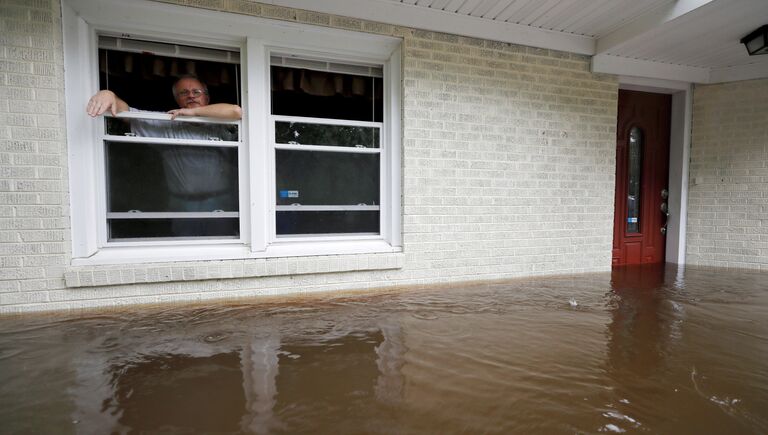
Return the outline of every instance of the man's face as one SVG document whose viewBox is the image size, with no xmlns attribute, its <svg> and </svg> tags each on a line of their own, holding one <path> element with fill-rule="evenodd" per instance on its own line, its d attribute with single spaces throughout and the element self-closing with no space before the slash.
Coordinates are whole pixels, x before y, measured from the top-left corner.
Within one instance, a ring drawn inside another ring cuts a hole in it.
<svg viewBox="0 0 768 435">
<path fill-rule="evenodd" d="M 201 82 L 192 78 L 183 78 L 175 85 L 176 97 L 176 101 L 180 108 L 194 108 L 208 105 L 209 101 L 209 96 L 204 92 L 205 88 Z"/>
</svg>

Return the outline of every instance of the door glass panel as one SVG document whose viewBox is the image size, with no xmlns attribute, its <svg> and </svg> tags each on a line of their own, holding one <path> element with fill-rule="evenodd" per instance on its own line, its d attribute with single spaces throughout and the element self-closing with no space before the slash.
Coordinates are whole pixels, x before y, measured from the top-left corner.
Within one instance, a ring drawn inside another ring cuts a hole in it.
<svg viewBox="0 0 768 435">
<path fill-rule="evenodd" d="M 642 157 L 643 153 L 643 135 L 642 130 L 637 127 L 632 127 L 629 137 L 628 156 L 627 212 L 627 222 L 626 233 L 640 233 L 640 212 L 641 190 Z"/>
</svg>

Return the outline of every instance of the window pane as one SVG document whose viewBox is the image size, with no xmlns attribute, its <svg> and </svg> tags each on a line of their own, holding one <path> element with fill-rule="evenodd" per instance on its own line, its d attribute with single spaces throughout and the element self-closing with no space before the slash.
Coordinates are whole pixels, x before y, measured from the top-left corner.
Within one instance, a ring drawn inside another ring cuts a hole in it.
<svg viewBox="0 0 768 435">
<path fill-rule="evenodd" d="M 271 66 L 272 114 L 277 115 L 296 116 L 381 122 L 383 118 L 383 78 L 359 75 L 277 66 Z"/>
<path fill-rule="evenodd" d="M 371 154 L 280 150 L 276 150 L 277 205 L 301 204 L 306 205 L 379 205 L 379 154 Z"/>
<path fill-rule="evenodd" d="M 276 216 L 277 224 L 277 235 L 337 234 L 348 233 L 362 233 L 379 234 L 379 211 L 278 211 Z"/>
<path fill-rule="evenodd" d="M 108 198 L 108 210 L 113 213 L 134 210 L 157 212 L 210 211 L 238 211 L 237 148 L 106 142 Z"/>
<path fill-rule="evenodd" d="M 204 123 L 194 122 L 147 119 L 130 119 L 105 117 L 107 135 L 134 135 L 140 137 L 220 141 L 238 141 L 238 126 L 233 124 Z M 135 114 L 156 114 L 156 112 L 131 111 Z"/>
<path fill-rule="evenodd" d="M 108 219 L 109 240 L 111 241 L 141 238 L 196 238 L 200 237 L 235 238 L 239 236 L 239 222 L 237 218 L 210 219 L 191 218 L 193 219 Z"/>
<path fill-rule="evenodd" d="M 106 142 L 107 196 L 108 212 L 207 212 L 222 211 L 239 212 L 238 178 L 237 171 L 238 160 L 236 148 Z M 200 226 L 176 225 L 189 219 L 169 219 L 151 223 L 142 219 L 112 219 L 108 221 L 113 238 L 140 237 L 178 237 L 223 235 L 235 237 L 238 233 L 237 225 L 226 225 L 227 230 L 223 234 L 215 220 L 237 222 L 238 218 L 204 218 Z M 198 234 L 189 234 L 196 228 L 200 230 Z"/>
<path fill-rule="evenodd" d="M 642 132 L 639 128 L 635 127 L 631 129 L 629 137 L 628 158 L 627 217 L 627 233 L 639 233 L 640 224 L 639 220 L 641 195 L 641 178 L 642 168 L 643 136 Z"/>
<path fill-rule="evenodd" d="M 379 128 L 373 127 L 368 127 L 333 125 L 329 125 L 309 123 L 287 122 L 277 121 L 275 125 L 275 143 L 284 144 L 317 145 L 352 147 L 379 148 Z"/>
</svg>

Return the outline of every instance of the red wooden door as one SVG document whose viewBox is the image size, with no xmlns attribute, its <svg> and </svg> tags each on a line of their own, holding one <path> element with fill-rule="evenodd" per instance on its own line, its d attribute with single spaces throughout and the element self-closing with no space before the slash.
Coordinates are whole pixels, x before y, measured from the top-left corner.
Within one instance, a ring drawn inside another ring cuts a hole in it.
<svg viewBox="0 0 768 435">
<path fill-rule="evenodd" d="M 617 134 L 615 212 L 612 263 L 616 265 L 665 262 L 666 202 L 668 194 L 669 141 L 671 97 L 667 95 L 624 90 L 619 90 Z"/>
</svg>

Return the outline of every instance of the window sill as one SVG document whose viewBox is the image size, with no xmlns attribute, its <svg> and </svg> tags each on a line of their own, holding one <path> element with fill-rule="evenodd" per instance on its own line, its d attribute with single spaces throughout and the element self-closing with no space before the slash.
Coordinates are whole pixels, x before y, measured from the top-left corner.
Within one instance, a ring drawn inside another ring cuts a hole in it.
<svg viewBox="0 0 768 435">
<path fill-rule="evenodd" d="M 279 276 L 396 269 L 403 268 L 405 255 L 401 252 L 380 253 L 326 255 L 294 257 L 229 259 L 142 264 L 108 264 L 70 267 L 64 274 L 66 287 L 71 288 L 156 283 Z"/>
</svg>

